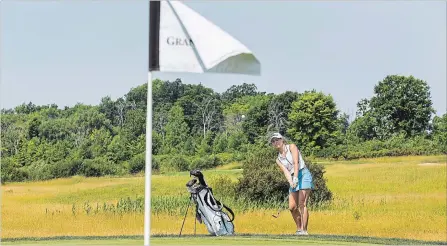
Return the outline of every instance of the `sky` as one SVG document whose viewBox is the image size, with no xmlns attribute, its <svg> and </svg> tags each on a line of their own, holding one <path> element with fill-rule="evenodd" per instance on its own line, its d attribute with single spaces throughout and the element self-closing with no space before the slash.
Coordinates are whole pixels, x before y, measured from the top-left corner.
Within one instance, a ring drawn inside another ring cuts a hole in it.
<svg viewBox="0 0 447 246">
<path fill-rule="evenodd" d="M 340 111 L 355 116 L 357 102 L 364 98 L 372 98 L 374 86 L 388 75 L 395 74 L 408 76 L 412 75 L 427 82 L 430 87 L 433 104 L 438 116 L 446 113 L 446 1 L 440 1 L 271 1 L 196 1 L 183 2 L 188 6 L 223 29 L 251 49 L 260 61 L 262 68 L 261 76 L 221 74 L 153 73 L 154 78 L 171 81 L 179 78 L 186 84 L 202 84 L 221 93 L 231 86 L 246 83 L 254 83 L 260 91 L 277 94 L 286 91 L 302 92 L 313 89 L 332 95 Z M 148 2 L 139 0 L 75 1 L 46 1 L 6 0 L 0 2 L 0 82 L 1 108 L 12 108 L 23 103 L 31 102 L 38 105 L 57 104 L 61 108 L 79 103 L 98 105 L 102 97 L 109 96 L 114 100 L 125 95 L 130 89 L 147 82 L 148 52 Z"/>
</svg>

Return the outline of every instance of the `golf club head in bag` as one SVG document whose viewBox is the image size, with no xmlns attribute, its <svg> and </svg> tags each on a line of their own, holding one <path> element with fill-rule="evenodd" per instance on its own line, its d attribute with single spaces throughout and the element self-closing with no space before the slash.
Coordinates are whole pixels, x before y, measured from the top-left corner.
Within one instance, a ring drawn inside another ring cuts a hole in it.
<svg viewBox="0 0 447 246">
<path fill-rule="evenodd" d="M 205 183 L 204 177 L 202 173 L 199 169 L 195 169 L 190 171 L 190 177 L 192 176 L 196 177 L 201 185 L 206 186 L 207 186 L 206 181 Z"/>
<path fill-rule="evenodd" d="M 216 199 L 213 194 L 211 187 L 208 187 L 200 170 L 191 170 L 190 175 L 195 177 L 186 184 L 188 190 L 191 194 L 191 199 L 195 201 L 196 207 L 196 217 L 199 222 L 205 224 L 209 233 L 214 236 L 233 235 L 234 233 L 234 226 L 233 222 L 234 218 L 234 214 L 232 210 L 228 207 Z M 223 210 L 224 208 L 231 214 L 232 218 Z"/>
</svg>

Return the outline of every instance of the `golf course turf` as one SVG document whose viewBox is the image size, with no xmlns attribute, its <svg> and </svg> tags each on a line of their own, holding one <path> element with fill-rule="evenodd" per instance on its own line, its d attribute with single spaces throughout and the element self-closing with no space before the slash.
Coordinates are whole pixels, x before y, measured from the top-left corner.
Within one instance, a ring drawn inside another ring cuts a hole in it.
<svg viewBox="0 0 447 246">
<path fill-rule="evenodd" d="M 287 234 L 281 235 L 243 234 L 234 236 L 216 237 L 205 235 L 183 235 L 180 237 L 177 235 L 155 235 L 151 236 L 151 245 L 169 245 L 173 246 L 182 245 L 271 245 L 363 245 L 372 245 L 376 244 L 387 245 L 447 245 L 446 241 L 427 241 L 392 238 L 385 238 L 352 236 L 330 235 L 319 235 L 299 236 Z M 96 236 L 86 237 L 67 236 L 65 237 L 30 238 L 11 238 L 2 240 L 2 245 L 95 245 L 143 245 L 143 236 L 114 236 L 94 237 Z"/>
</svg>

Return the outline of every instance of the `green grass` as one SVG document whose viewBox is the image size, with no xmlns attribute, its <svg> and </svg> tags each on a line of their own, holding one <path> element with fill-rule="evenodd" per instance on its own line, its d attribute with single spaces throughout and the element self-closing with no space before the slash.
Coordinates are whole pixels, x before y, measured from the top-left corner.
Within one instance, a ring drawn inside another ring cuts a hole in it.
<svg viewBox="0 0 447 246">
<path fill-rule="evenodd" d="M 227 164 L 217 167 L 216 170 L 229 170 L 240 169 L 242 168 L 242 164 L 238 162 L 233 162 L 228 164 Z"/>
<path fill-rule="evenodd" d="M 394 238 L 380 238 L 352 236 L 320 235 L 301 236 L 289 235 L 254 235 L 247 234 L 227 237 L 214 237 L 206 235 L 189 236 L 155 235 L 151 237 L 151 245 L 246 245 L 322 245 L 326 244 L 331 245 L 375 245 L 379 244 L 390 245 L 446 245 L 446 242 L 438 241 L 431 241 L 409 240 Z M 111 237 L 63 237 L 41 238 L 27 238 L 19 240 L 7 240 L 2 242 L 2 245 L 12 245 L 16 246 L 21 245 L 142 245 L 144 242 L 141 236 L 115 236 Z"/>
<path fill-rule="evenodd" d="M 317 162 L 321 164 L 327 165 L 350 164 L 354 165 L 359 164 L 382 164 L 387 163 L 400 164 L 404 163 L 409 164 L 432 163 L 446 163 L 447 159 L 446 155 L 436 155 L 432 156 L 407 156 L 389 157 L 367 158 L 362 158 L 354 160 L 337 160 L 319 159 L 317 158 L 312 160 L 312 162 Z"/>
</svg>

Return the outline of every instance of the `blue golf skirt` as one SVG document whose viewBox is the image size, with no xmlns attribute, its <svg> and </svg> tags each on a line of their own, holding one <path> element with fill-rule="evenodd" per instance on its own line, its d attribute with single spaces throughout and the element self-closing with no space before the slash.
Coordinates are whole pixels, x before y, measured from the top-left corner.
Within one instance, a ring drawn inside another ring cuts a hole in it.
<svg viewBox="0 0 447 246">
<path fill-rule="evenodd" d="M 298 185 L 293 189 L 291 186 L 289 189 L 289 193 L 291 192 L 295 192 L 299 190 L 312 189 L 314 189 L 313 179 L 311 173 L 307 167 L 303 168 L 304 169 L 299 170 L 298 177 Z M 291 174 L 292 176 L 293 179 L 293 174 Z"/>
</svg>

